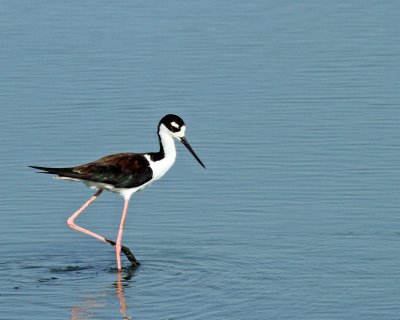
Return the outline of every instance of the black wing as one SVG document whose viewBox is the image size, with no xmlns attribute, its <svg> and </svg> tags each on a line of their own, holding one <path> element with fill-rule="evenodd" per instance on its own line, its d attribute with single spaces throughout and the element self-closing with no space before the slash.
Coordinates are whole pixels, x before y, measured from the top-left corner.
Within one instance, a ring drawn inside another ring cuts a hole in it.
<svg viewBox="0 0 400 320">
<path fill-rule="evenodd" d="M 65 177 L 109 184 L 117 188 L 132 188 L 137 187 L 151 180 L 153 173 L 148 161 L 142 154 L 124 153 L 109 155 L 95 161 L 82 165 L 73 167 L 61 168 L 54 168 L 35 166 L 30 166 L 30 167 L 44 171 L 50 174 L 55 174 L 61 177 Z"/>
</svg>

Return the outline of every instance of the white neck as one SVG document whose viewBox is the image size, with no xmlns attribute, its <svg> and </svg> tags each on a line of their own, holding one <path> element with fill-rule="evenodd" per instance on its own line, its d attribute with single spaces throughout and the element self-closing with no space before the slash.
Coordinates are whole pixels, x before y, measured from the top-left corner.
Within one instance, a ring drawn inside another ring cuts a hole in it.
<svg viewBox="0 0 400 320">
<path fill-rule="evenodd" d="M 175 161 L 176 155 L 176 150 L 174 138 L 167 132 L 160 130 L 159 134 L 160 138 L 160 142 L 164 152 L 165 156 L 165 158 L 173 158 L 173 161 Z"/>
<path fill-rule="evenodd" d="M 174 139 L 167 130 L 161 127 L 159 131 L 160 143 L 164 153 L 164 158 L 161 159 L 150 164 L 153 171 L 153 179 L 156 180 L 162 177 L 171 167 L 174 163 L 176 158 L 176 151 Z"/>
</svg>

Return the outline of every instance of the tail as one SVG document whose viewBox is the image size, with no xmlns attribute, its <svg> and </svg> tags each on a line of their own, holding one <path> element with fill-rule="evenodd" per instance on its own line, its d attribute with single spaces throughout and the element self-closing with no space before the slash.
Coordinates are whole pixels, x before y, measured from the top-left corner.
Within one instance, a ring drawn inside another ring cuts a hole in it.
<svg viewBox="0 0 400 320">
<path fill-rule="evenodd" d="M 40 172 L 38 173 L 54 174 L 61 176 L 69 176 L 69 175 L 73 174 L 73 172 L 71 168 L 55 168 L 36 166 L 29 166 L 29 167 L 40 170 Z"/>
</svg>

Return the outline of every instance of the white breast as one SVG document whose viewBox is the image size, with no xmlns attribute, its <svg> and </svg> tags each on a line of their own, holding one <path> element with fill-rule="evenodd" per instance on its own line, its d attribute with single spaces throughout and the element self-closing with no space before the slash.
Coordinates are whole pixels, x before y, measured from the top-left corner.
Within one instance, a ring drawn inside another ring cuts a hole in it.
<svg viewBox="0 0 400 320">
<path fill-rule="evenodd" d="M 175 161 L 175 157 L 171 157 L 169 158 L 165 158 L 161 160 L 153 162 L 150 162 L 150 164 L 150 166 L 153 172 L 153 176 L 152 180 L 154 181 L 160 179 L 171 167 Z M 150 156 L 146 156 L 146 158 L 150 161 Z"/>
</svg>

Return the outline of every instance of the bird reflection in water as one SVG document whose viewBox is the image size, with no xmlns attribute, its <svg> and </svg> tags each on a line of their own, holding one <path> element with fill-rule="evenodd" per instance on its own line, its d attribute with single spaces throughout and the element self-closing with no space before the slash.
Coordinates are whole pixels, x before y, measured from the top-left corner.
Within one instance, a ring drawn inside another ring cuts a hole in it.
<svg viewBox="0 0 400 320">
<path fill-rule="evenodd" d="M 72 320 L 82 320 L 97 319 L 97 317 L 101 311 L 101 310 L 107 308 L 106 303 L 104 303 L 104 295 L 108 294 L 104 292 L 99 296 L 93 295 L 93 293 L 88 297 L 83 298 L 82 306 L 72 306 L 70 312 L 71 317 L 69 318 Z M 127 287 L 128 283 L 132 278 L 134 273 L 135 267 L 126 268 L 126 272 L 117 272 L 117 280 L 111 285 L 115 290 L 113 296 L 117 298 L 120 307 L 119 312 L 122 316 L 123 320 L 133 319 L 133 317 L 128 314 L 128 308 L 124 294 L 124 288 Z"/>
<path fill-rule="evenodd" d="M 120 307 L 120 312 L 122 315 L 122 319 L 132 319 L 127 313 L 127 309 L 128 309 L 124 295 L 122 276 L 122 272 L 118 272 L 116 286 L 117 292 L 117 296 L 119 301 Z M 132 276 L 131 274 L 130 278 Z"/>
</svg>

